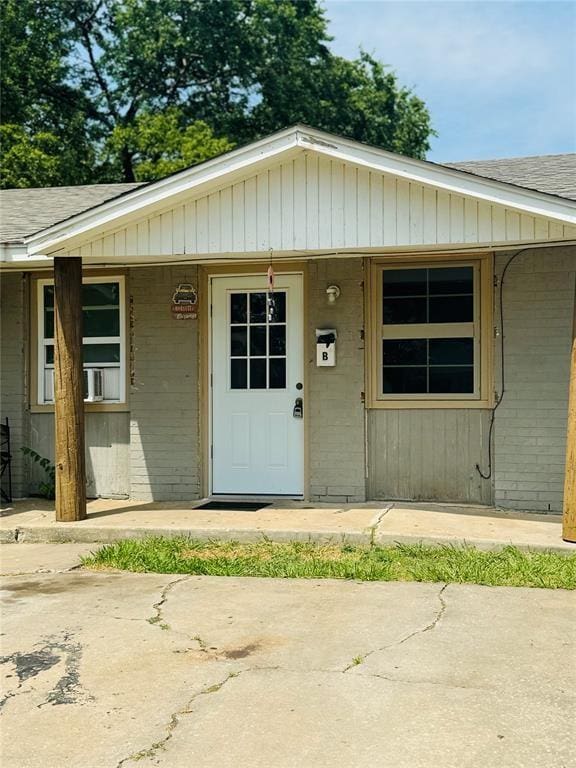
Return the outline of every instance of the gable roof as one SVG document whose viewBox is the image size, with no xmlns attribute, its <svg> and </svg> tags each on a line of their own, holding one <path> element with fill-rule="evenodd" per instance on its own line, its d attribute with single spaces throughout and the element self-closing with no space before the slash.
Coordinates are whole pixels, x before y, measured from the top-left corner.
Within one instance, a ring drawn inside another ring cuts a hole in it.
<svg viewBox="0 0 576 768">
<path fill-rule="evenodd" d="M 148 216 L 154 210 L 181 202 L 192 195 L 208 194 L 248 173 L 253 174 L 275 162 L 280 162 L 308 151 L 333 161 L 351 163 L 369 170 L 392 175 L 411 183 L 421 184 L 456 195 L 473 197 L 488 204 L 503 205 L 521 212 L 569 223 L 576 223 L 576 207 L 570 198 L 537 188 L 522 161 L 547 158 L 517 158 L 507 161 L 479 161 L 443 165 L 401 156 L 384 150 L 300 125 L 296 125 L 253 143 L 148 184 L 122 184 L 23 190 L 7 190 L 0 193 L 0 204 L 3 210 L 0 242 L 27 242 L 29 253 L 54 253 L 80 237 L 97 236 L 104 231 L 124 226 L 126 221 Z M 525 181 L 529 176 L 532 187 L 524 187 L 512 182 Z M 548 175 L 548 190 L 555 187 L 551 170 Z M 565 193 L 567 186 L 564 176 L 558 188 Z M 487 164 L 499 165 L 499 179 L 493 166 L 485 170 Z M 480 170 L 491 173 L 490 177 L 480 174 Z M 510 165 L 516 166 L 516 173 L 510 170 Z M 539 164 L 531 162 L 533 168 Z"/>
<path fill-rule="evenodd" d="M 36 188 L 12 189 L 0 191 L 0 243 L 16 243 L 23 242 L 24 238 L 95 206 L 132 191 L 143 185 L 140 183 L 120 183 L 116 184 L 105 184 Z"/>
<path fill-rule="evenodd" d="M 122 183 L 0 190 L 0 243 L 19 243 L 29 236 L 103 203 L 129 193 L 145 184 L 144 182 Z M 576 201 L 576 153 L 510 158 L 437 164 L 487 178 Z"/>
<path fill-rule="evenodd" d="M 480 176 L 569 199 L 576 200 L 576 153 L 569 154 L 558 154 L 475 161 L 468 161 L 444 164 L 445 166 Z"/>
</svg>

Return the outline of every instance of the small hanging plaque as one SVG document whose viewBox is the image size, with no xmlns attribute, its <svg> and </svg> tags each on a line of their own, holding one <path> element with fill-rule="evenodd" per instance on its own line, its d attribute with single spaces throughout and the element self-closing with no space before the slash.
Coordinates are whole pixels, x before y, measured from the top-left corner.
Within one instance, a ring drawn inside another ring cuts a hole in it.
<svg viewBox="0 0 576 768">
<path fill-rule="evenodd" d="M 198 298 L 196 289 L 191 284 L 185 283 L 179 284 L 172 297 L 171 311 L 174 317 L 179 320 L 186 319 L 197 319 L 198 305 Z"/>
</svg>

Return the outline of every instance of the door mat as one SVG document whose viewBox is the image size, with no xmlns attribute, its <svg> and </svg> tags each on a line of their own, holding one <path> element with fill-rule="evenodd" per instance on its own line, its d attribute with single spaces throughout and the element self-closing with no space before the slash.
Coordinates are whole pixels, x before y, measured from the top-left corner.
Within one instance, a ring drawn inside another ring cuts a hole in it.
<svg viewBox="0 0 576 768">
<path fill-rule="evenodd" d="M 229 511 L 256 511 L 271 506 L 271 503 L 261 502 L 229 501 L 209 501 L 193 509 Z"/>
</svg>

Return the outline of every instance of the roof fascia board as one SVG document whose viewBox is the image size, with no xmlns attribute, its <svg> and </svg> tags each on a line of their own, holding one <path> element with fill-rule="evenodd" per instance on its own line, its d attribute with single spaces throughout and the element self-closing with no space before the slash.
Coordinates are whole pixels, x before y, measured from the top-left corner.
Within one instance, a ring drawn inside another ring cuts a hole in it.
<svg viewBox="0 0 576 768">
<path fill-rule="evenodd" d="M 189 195 L 195 188 L 220 180 L 222 176 L 241 173 L 248 168 L 268 162 L 278 155 L 285 155 L 291 150 L 298 148 L 296 131 L 291 129 L 205 162 L 200 165 L 148 185 L 56 224 L 24 239 L 30 253 L 52 250 L 62 242 L 70 240 L 95 229 L 106 228 L 108 224 L 136 213 L 141 217 L 146 214 L 146 209 L 154 206 L 169 198 L 172 199 L 182 194 Z"/>
<path fill-rule="evenodd" d="M 576 223 L 576 202 L 560 198 L 491 179 L 485 179 L 472 174 L 432 163 L 402 156 L 335 136 L 314 131 L 300 129 L 298 136 L 298 143 L 302 148 L 311 149 L 344 162 L 351 162 L 412 181 L 435 187 L 456 194 L 473 197 L 535 215 L 556 219 L 568 223 Z"/>
</svg>

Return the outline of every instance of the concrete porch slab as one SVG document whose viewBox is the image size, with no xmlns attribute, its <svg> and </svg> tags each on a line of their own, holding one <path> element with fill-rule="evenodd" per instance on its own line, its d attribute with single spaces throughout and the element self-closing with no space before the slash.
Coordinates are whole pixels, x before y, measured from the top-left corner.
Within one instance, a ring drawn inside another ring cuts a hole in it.
<svg viewBox="0 0 576 768">
<path fill-rule="evenodd" d="M 380 504 L 349 507 L 330 505 L 318 506 L 294 502 L 283 502 L 256 511 L 234 510 L 229 511 L 198 509 L 202 501 L 149 503 L 130 500 L 93 500 L 88 503 L 88 518 L 82 522 L 56 523 L 54 512 L 54 503 L 36 499 L 19 500 L 0 514 L 0 540 L 33 542 L 46 541 L 105 542 L 126 538 L 139 538 L 145 536 L 189 536 L 200 539 L 214 539 L 244 541 L 256 541 L 265 537 L 277 541 L 333 541 L 367 545 L 371 543 L 375 526 L 382 509 Z"/>
<path fill-rule="evenodd" d="M 380 520 L 374 535 L 374 543 L 383 546 L 395 542 L 412 543 L 416 540 L 426 543 L 449 544 L 470 544 L 480 549 L 493 550 L 512 545 L 524 550 L 552 551 L 576 553 L 576 544 L 562 541 L 562 516 L 555 514 L 537 514 L 529 512 L 520 512 L 491 507 L 454 505 L 450 504 L 410 504 L 398 502 Z"/>
<path fill-rule="evenodd" d="M 82 522 L 56 523 L 53 502 L 37 499 L 18 500 L 0 513 L 0 542 L 56 542 L 105 543 L 127 538 L 140 538 L 150 536 L 188 536 L 203 540 L 214 539 L 250 542 L 267 538 L 276 542 L 302 541 L 347 543 L 368 546 L 372 544 L 386 545 L 397 542 L 458 545 L 467 544 L 484 549 L 496 549 L 511 544 L 523 549 L 576 552 L 576 545 L 561 541 L 561 516 L 506 511 L 495 508 L 441 504 L 410 504 L 402 502 L 380 502 L 350 505 L 326 505 L 292 501 L 280 502 L 256 511 L 197 509 L 201 501 L 153 503 L 124 500 L 99 499 L 88 502 L 88 518 Z"/>
</svg>

